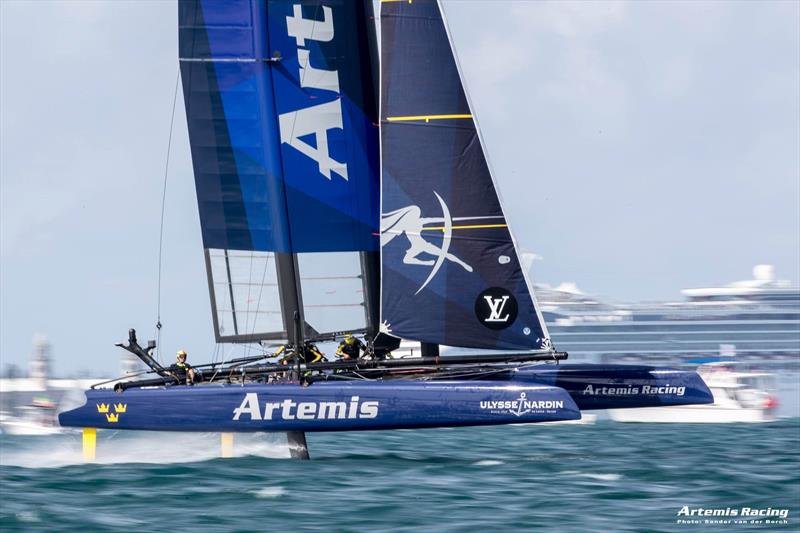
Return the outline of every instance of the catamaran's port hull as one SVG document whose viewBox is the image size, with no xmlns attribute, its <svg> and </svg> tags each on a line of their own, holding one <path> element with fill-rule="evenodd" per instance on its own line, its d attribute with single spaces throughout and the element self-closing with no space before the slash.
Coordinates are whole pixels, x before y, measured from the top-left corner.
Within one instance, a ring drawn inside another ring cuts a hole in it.
<svg viewBox="0 0 800 533">
<path fill-rule="evenodd" d="M 118 394 L 108 389 L 86 391 L 87 402 L 84 406 L 61 414 L 59 420 L 62 426 L 142 430 L 247 432 L 264 431 L 298 431 L 305 432 L 371 430 L 492 425 L 581 419 L 580 411 L 568 393 L 561 388 L 534 383 L 485 381 L 431 381 L 394 380 L 386 382 L 322 382 L 304 386 L 297 384 L 198 385 L 132 389 Z"/>
</svg>

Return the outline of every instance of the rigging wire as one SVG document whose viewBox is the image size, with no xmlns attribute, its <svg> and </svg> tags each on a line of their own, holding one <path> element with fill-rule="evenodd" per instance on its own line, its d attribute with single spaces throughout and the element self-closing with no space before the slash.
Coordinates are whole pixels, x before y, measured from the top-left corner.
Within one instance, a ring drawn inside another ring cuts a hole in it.
<svg viewBox="0 0 800 533">
<path fill-rule="evenodd" d="M 245 331 L 249 331 L 251 296 L 253 273 L 253 262 L 255 254 L 255 251 L 250 251 L 249 272 L 247 288 L 247 295 L 245 315 Z M 252 348 L 250 344 L 247 344 L 245 348 L 245 355 L 250 355 L 252 352 Z M 255 329 L 255 319 L 252 327 Z"/>
<path fill-rule="evenodd" d="M 262 299 L 263 289 L 264 289 L 267 271 L 269 267 L 269 260 L 272 254 L 268 253 L 267 254 L 264 261 L 264 269 L 262 273 L 258 296 L 255 309 L 252 328 L 249 333 L 254 334 L 255 332 Z M 260 343 L 256 343 L 259 349 L 266 353 L 266 349 Z M 248 299 L 249 297 L 249 288 L 248 290 Z"/>
<path fill-rule="evenodd" d="M 175 83 L 167 147 L 162 193 L 159 238 L 158 263 L 157 290 L 157 313 L 156 334 L 157 339 L 156 348 L 156 356 L 158 361 L 161 351 L 161 334 L 162 330 L 161 313 L 161 303 L 163 243 L 166 200 L 169 167 L 175 114 L 180 78 L 180 70 L 178 70 Z"/>
</svg>

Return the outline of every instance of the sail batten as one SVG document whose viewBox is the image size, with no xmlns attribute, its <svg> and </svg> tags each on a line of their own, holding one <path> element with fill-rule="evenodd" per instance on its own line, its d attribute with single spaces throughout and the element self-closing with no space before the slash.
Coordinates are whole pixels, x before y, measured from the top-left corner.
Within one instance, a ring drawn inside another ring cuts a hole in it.
<svg viewBox="0 0 800 533">
<path fill-rule="evenodd" d="M 546 329 L 537 310 L 504 215 L 469 101 L 462 82 L 439 3 L 433 0 L 417 0 L 411 3 L 382 3 L 381 22 L 382 53 L 381 82 L 382 215 L 381 222 L 382 267 L 382 319 L 394 335 L 423 342 L 478 348 L 533 350 L 550 348 Z"/>
<path fill-rule="evenodd" d="M 402 121 L 406 122 L 415 121 L 423 121 L 428 122 L 432 120 L 464 119 L 471 119 L 474 117 L 470 114 L 443 114 L 439 115 L 422 115 L 402 116 L 386 117 L 385 121 L 394 122 Z"/>
</svg>

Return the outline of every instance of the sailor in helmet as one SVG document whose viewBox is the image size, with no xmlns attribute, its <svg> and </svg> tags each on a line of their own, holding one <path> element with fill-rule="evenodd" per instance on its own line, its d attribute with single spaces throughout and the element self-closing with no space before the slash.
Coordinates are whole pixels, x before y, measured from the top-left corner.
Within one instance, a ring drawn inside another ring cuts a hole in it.
<svg viewBox="0 0 800 533">
<path fill-rule="evenodd" d="M 314 342 L 307 341 L 304 345 L 300 358 L 302 363 L 316 363 L 322 361 L 326 361 L 323 354 Z M 283 356 L 278 360 L 278 364 L 285 365 L 292 363 L 297 355 L 291 345 L 281 345 L 277 351 L 272 354 L 273 357 L 279 356 Z"/>
<path fill-rule="evenodd" d="M 303 358 L 306 363 L 317 363 L 325 360 L 324 355 L 317 346 L 314 342 L 307 341 L 304 346 L 303 354 Z"/>
<path fill-rule="evenodd" d="M 356 360 L 361 356 L 361 352 L 365 349 L 365 345 L 358 339 L 351 334 L 347 334 L 340 343 L 336 352 L 336 355 L 340 357 L 344 360 Z"/>
<path fill-rule="evenodd" d="M 182 379 L 185 377 L 187 384 L 194 384 L 196 376 L 196 372 L 186 361 L 188 356 L 187 352 L 183 350 L 179 350 L 176 356 L 177 362 L 169 367 L 178 377 Z"/>
</svg>

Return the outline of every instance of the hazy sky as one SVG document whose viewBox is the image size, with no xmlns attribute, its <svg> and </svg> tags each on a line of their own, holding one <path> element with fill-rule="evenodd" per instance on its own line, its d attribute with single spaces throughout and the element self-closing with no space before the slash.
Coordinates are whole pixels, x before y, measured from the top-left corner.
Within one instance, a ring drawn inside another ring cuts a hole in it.
<svg viewBox="0 0 800 533">
<path fill-rule="evenodd" d="M 454 40 L 512 227 L 521 248 L 544 257 L 533 270 L 535 282 L 575 281 L 586 291 L 614 301 L 679 298 L 678 289 L 746 279 L 754 263 L 773 263 L 780 277 L 798 281 L 800 274 L 800 2 L 623 2 L 559 3 L 450 0 L 445 5 Z M 1 0 L 0 17 L 0 361 L 25 365 L 34 332 L 43 332 L 53 341 L 56 372 L 72 374 L 87 367 L 114 374 L 120 352 L 112 344 L 125 338 L 128 327 L 137 327 L 143 340 L 151 337 L 156 318 L 156 278 L 161 192 L 173 90 L 177 73 L 177 10 L 174 1 L 58 2 Z M 167 197 L 162 313 L 165 354 L 184 347 L 200 361 L 214 348 L 185 118 L 179 99 Z"/>
</svg>

